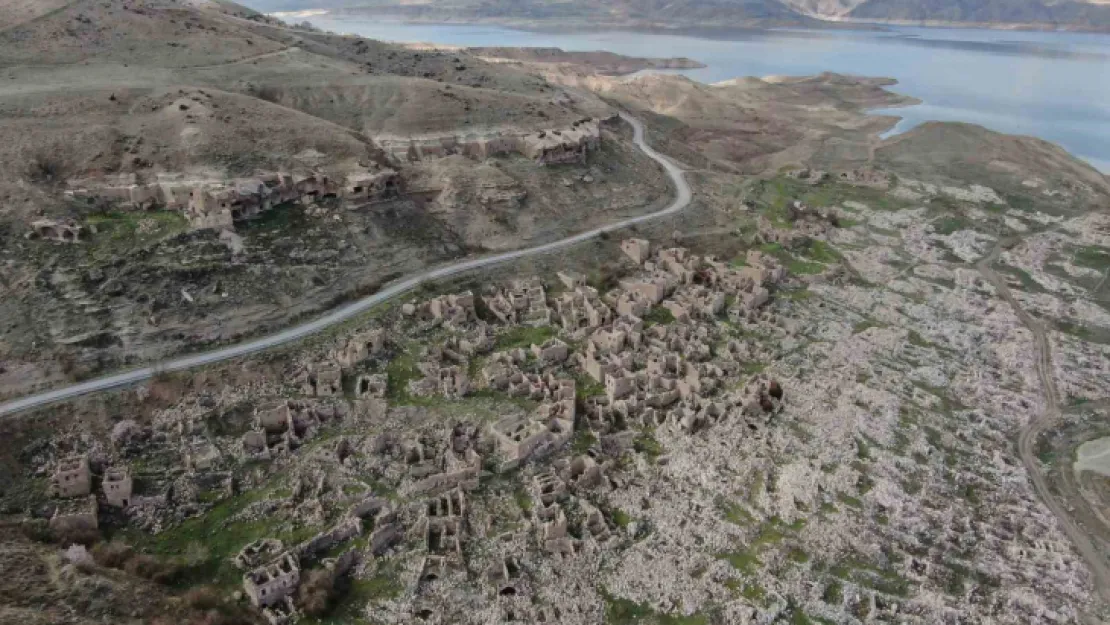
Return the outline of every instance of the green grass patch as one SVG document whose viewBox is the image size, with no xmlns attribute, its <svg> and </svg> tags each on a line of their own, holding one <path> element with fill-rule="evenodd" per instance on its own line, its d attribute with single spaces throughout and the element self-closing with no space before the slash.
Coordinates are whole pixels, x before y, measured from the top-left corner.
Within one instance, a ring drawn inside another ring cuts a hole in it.
<svg viewBox="0 0 1110 625">
<path fill-rule="evenodd" d="M 663 455 L 665 451 L 662 445 L 655 437 L 653 428 L 646 428 L 635 437 L 633 444 L 633 449 L 637 452 L 644 454 L 650 462 L 654 463 L 659 456 Z"/>
<path fill-rule="evenodd" d="M 761 373 L 765 370 L 767 365 L 765 363 L 755 362 L 746 362 L 741 365 L 741 370 L 744 374 L 751 375 L 755 375 Z"/>
<path fill-rule="evenodd" d="M 262 213 L 256 218 L 242 222 L 237 227 L 240 231 L 246 234 L 274 231 L 283 231 L 290 230 L 306 224 L 308 219 L 301 204 L 297 202 L 287 202 L 276 206 Z"/>
<path fill-rule="evenodd" d="M 858 334 L 867 330 L 868 329 L 878 327 L 882 327 L 884 326 L 880 323 L 871 319 L 865 319 L 857 323 L 853 327 L 853 334 Z"/>
<path fill-rule="evenodd" d="M 935 347 L 933 343 L 925 339 L 917 332 L 913 330 L 909 330 L 907 338 L 910 344 L 922 348 L 930 348 Z"/>
<path fill-rule="evenodd" d="M 605 386 L 589 375 L 583 372 L 574 374 L 576 394 L 576 397 L 583 400 L 588 398 L 607 394 L 604 387 Z"/>
<path fill-rule="evenodd" d="M 1079 266 L 1094 269 L 1100 271 L 1104 271 L 1110 267 L 1110 249 L 1097 246 L 1085 246 L 1078 249 L 1075 253 L 1073 259 L 1073 263 Z"/>
<path fill-rule="evenodd" d="M 972 228 L 972 222 L 961 216 L 947 216 L 933 222 L 934 231 L 939 234 L 944 235 L 950 235 L 958 231 Z"/>
<path fill-rule="evenodd" d="M 631 522 L 631 517 L 621 509 L 617 508 L 614 508 L 611 513 L 611 518 L 615 525 L 621 528 L 627 528 Z"/>
<path fill-rule="evenodd" d="M 839 493 L 838 496 L 839 501 L 844 504 L 855 509 L 862 509 L 864 503 L 859 498 L 843 493 Z"/>
<path fill-rule="evenodd" d="M 739 504 L 721 499 L 717 503 L 727 521 L 739 526 L 748 526 L 752 524 L 756 521 L 755 517 L 745 508 Z"/>
<path fill-rule="evenodd" d="M 695 614 L 689 616 L 665 614 L 657 612 L 649 605 L 639 603 L 626 599 L 614 597 L 603 591 L 603 598 L 605 602 L 605 625 L 708 625 L 709 621 L 705 615 Z"/>
<path fill-rule="evenodd" d="M 599 443 L 597 438 L 589 429 L 584 429 L 577 431 L 573 439 L 572 448 L 573 452 L 577 455 L 583 455 L 587 453 L 589 449 Z"/>
<path fill-rule="evenodd" d="M 753 575 L 762 564 L 758 557 L 749 550 L 741 551 L 723 552 L 717 555 L 717 558 L 726 561 L 735 569 L 747 575 Z"/>
<path fill-rule="evenodd" d="M 404 351 L 394 357 L 388 364 L 386 368 L 387 378 L 387 397 L 395 403 L 406 403 L 412 399 L 409 393 L 409 382 L 418 379 L 421 374 L 418 368 L 414 352 L 416 348 L 416 344 L 409 344 Z"/>
<path fill-rule="evenodd" d="M 814 239 L 809 242 L 807 249 L 801 252 L 806 257 L 812 260 L 823 263 L 833 263 L 838 262 L 842 259 L 842 255 L 834 248 L 826 242 L 821 240 Z"/>
<path fill-rule="evenodd" d="M 191 553 L 199 554 L 186 568 L 179 580 L 184 587 L 201 583 L 212 583 L 224 587 L 236 586 L 241 580 L 241 573 L 229 561 L 244 545 L 264 537 L 279 538 L 288 545 L 293 545 L 313 535 L 315 531 L 311 528 L 292 528 L 273 518 L 265 516 L 254 521 L 232 521 L 233 517 L 251 504 L 267 497 L 268 489 L 260 488 L 221 501 L 201 516 L 189 519 L 157 535 L 150 535 L 137 532 L 127 532 L 125 539 L 140 551 L 166 557 L 178 558 Z"/>
<path fill-rule="evenodd" d="M 843 584 L 838 580 L 832 580 L 825 588 L 822 595 L 822 599 L 828 604 L 838 606 L 842 604 L 843 600 Z"/>
<path fill-rule="evenodd" d="M 791 273 L 797 275 L 812 275 L 819 274 L 824 271 L 825 266 L 819 263 L 800 260 L 792 258 L 785 263 L 787 270 Z"/>
<path fill-rule="evenodd" d="M 364 621 L 364 611 L 367 605 L 379 603 L 398 597 L 404 590 L 395 567 L 386 565 L 380 568 L 373 577 L 365 579 L 350 579 L 346 591 L 328 613 L 322 617 L 303 617 L 300 622 L 310 625 L 344 625 Z"/>
<path fill-rule="evenodd" d="M 886 594 L 901 597 L 909 596 L 910 582 L 893 569 L 879 566 L 853 558 L 848 558 L 837 563 L 829 570 L 834 577 Z"/>
<path fill-rule="evenodd" d="M 662 325 L 672 324 L 675 320 L 673 313 L 668 309 L 662 306 L 656 306 L 644 315 L 643 319 L 645 326 Z"/>
<path fill-rule="evenodd" d="M 554 328 L 550 326 L 540 326 L 536 327 L 524 326 L 514 326 L 497 337 L 495 344 L 495 350 L 505 350 L 523 347 L 527 348 L 534 344 L 540 345 L 557 334 Z"/>
<path fill-rule="evenodd" d="M 532 497 L 524 487 L 521 486 L 514 491 L 514 500 L 519 507 L 526 515 L 531 513 L 533 506 L 533 501 Z"/>
<path fill-rule="evenodd" d="M 85 223 L 96 228 L 97 232 L 92 239 L 95 246 L 106 246 L 117 252 L 139 248 L 154 241 L 188 231 L 188 222 L 179 211 L 150 211 L 134 212 L 112 211 L 88 215 Z"/>
<path fill-rule="evenodd" d="M 803 550 L 799 548 L 792 548 L 787 555 L 788 560 L 795 563 L 802 564 L 809 562 L 810 556 Z"/>
</svg>

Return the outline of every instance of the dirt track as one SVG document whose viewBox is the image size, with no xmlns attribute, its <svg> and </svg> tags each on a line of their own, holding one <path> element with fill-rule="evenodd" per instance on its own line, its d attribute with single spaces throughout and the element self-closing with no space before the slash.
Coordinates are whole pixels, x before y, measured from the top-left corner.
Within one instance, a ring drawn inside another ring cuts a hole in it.
<svg viewBox="0 0 1110 625">
<path fill-rule="evenodd" d="M 992 265 L 998 258 L 1006 240 L 999 240 L 989 254 L 975 264 L 982 277 L 992 284 L 1002 298 L 1009 304 L 1023 324 L 1033 333 L 1036 353 L 1036 371 L 1041 384 L 1045 402 L 1044 411 L 1020 430 L 1018 441 L 1018 453 L 1040 498 L 1059 521 L 1061 527 L 1086 563 L 1094 578 L 1095 588 L 1105 604 L 1110 604 L 1110 566 L 1087 534 L 1069 513 L 1060 499 L 1052 496 L 1045 476 L 1040 469 L 1034 451 L 1034 446 L 1039 436 L 1059 422 L 1062 416 L 1057 389 L 1052 372 L 1052 360 L 1051 347 L 1044 327 L 1023 309 L 1013 297 L 1005 283 L 993 269 Z M 1085 620 L 1089 623 L 1103 622 L 1087 613 Z"/>
<path fill-rule="evenodd" d="M 147 380 L 160 373 L 186 370 L 267 350 L 304 338 L 352 318 L 375 306 L 412 290 L 424 283 L 531 256 L 555 252 L 627 227 L 678 213 L 691 204 L 693 192 L 684 177 L 685 172 L 669 158 L 659 153 L 646 143 L 644 126 L 640 120 L 622 111 L 621 117 L 633 127 L 635 145 L 647 156 L 661 165 L 674 187 L 675 197 L 667 207 L 657 211 L 628 218 L 543 244 L 487 256 L 474 257 L 438 267 L 395 282 L 368 296 L 337 308 L 325 315 L 274 334 L 208 352 L 173 359 L 149 366 L 94 379 L 0 404 L 0 416 L 6 415 L 92 393 L 118 388 Z"/>
</svg>

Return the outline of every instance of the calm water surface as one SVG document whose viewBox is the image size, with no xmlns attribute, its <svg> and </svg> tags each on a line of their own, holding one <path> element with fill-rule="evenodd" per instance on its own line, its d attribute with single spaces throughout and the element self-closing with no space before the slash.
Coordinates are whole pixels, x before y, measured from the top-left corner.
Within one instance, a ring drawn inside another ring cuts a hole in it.
<svg viewBox="0 0 1110 625">
<path fill-rule="evenodd" d="M 780 30 L 738 34 L 729 40 L 624 32 L 569 33 L 524 31 L 494 26 L 449 24 L 410 24 L 382 19 L 325 15 L 309 19 L 323 29 L 390 41 L 421 42 L 469 46 L 551 46 L 571 50 L 605 50 L 633 56 L 686 56 L 707 64 L 707 68 L 680 72 L 705 83 L 743 76 L 810 75 L 825 71 L 897 78 L 897 91 L 922 99 L 925 104 L 888 111 L 903 118 L 890 133 L 899 133 L 928 120 L 973 122 L 1001 132 L 1036 136 L 1059 144 L 1104 171 L 1110 173 L 1110 36 L 1073 33 L 1043 33 L 957 29 L 893 28 L 889 32 Z"/>
</svg>

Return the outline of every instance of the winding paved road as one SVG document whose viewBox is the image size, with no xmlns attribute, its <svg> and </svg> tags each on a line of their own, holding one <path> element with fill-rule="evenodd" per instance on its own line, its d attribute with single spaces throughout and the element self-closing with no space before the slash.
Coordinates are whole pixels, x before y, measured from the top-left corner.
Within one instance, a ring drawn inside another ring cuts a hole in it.
<svg viewBox="0 0 1110 625">
<path fill-rule="evenodd" d="M 999 240 L 989 254 L 976 263 L 977 269 L 1011 307 L 1019 319 L 1034 335 L 1036 361 L 1035 368 L 1043 390 L 1045 405 L 1044 412 L 1024 426 L 1020 431 L 1018 441 L 1018 452 L 1037 493 L 1041 499 L 1058 520 L 1061 528 L 1086 562 L 1094 578 L 1095 589 L 1106 603 L 1110 604 L 1110 567 L 1106 559 L 1084 531 L 1068 512 L 1062 502 L 1050 492 L 1045 475 L 1041 472 L 1034 451 L 1037 438 L 1061 419 L 1062 415 L 1052 367 L 1051 345 L 1048 340 L 1044 326 L 1027 313 L 1012 296 L 1006 284 L 992 268 L 999 256 L 1005 241 Z M 1087 614 L 1088 622 L 1099 622 Z"/>
<path fill-rule="evenodd" d="M 678 166 L 645 143 L 642 122 L 622 112 L 620 116 L 634 127 L 634 143 L 648 156 L 662 165 L 673 182 L 676 190 L 675 198 L 671 204 L 660 211 L 631 218 L 583 232 L 567 238 L 537 246 L 463 261 L 424 272 L 394 283 L 371 295 L 343 306 L 321 317 L 274 334 L 216 350 L 161 362 L 156 365 L 99 378 L 0 404 L 0 415 L 7 415 L 88 394 L 129 385 L 152 378 L 157 373 L 182 371 L 263 351 L 301 339 L 352 318 L 375 306 L 412 290 L 423 283 L 526 257 L 544 254 L 570 247 L 597 237 L 603 233 L 677 213 L 689 205 L 692 197 L 691 190 Z"/>
</svg>

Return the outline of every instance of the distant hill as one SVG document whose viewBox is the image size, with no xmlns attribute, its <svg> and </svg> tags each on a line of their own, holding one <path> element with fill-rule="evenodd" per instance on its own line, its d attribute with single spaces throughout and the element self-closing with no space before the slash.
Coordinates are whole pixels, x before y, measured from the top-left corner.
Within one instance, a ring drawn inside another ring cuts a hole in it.
<svg viewBox="0 0 1110 625">
<path fill-rule="evenodd" d="M 1005 28 L 1015 27 L 1103 31 L 1110 32 L 1110 2 L 1022 0 L 444 0 L 249 0 L 247 4 L 261 11 L 291 11 L 319 9 L 396 15 L 419 21 L 465 21 L 604 28 L 725 30 L 785 26 L 796 27 L 819 26 L 843 22 L 886 22 L 934 25 L 970 25 Z"/>
<path fill-rule="evenodd" d="M 967 23 L 990 25 L 1031 25 L 1098 30 L 1110 30 L 1110 5 L 1079 2 L 1062 2 L 1049 4 L 1038 0 L 867 0 L 848 13 L 849 17 L 867 20 L 882 20 L 924 22 Z"/>
</svg>

